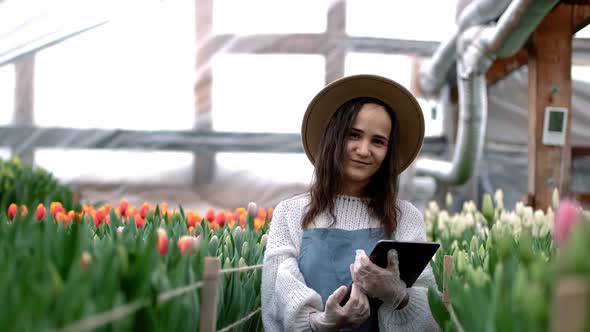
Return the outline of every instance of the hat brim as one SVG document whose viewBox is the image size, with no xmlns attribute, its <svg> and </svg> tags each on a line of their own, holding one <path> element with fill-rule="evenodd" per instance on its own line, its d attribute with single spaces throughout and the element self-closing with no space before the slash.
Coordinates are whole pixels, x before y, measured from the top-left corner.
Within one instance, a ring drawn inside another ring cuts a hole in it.
<svg viewBox="0 0 590 332">
<path fill-rule="evenodd" d="M 324 87 L 311 101 L 304 115 L 301 134 L 304 150 L 311 163 L 315 164 L 316 156 L 322 136 L 330 119 L 340 106 L 352 99 L 362 97 L 372 97 L 385 103 L 393 110 L 397 119 L 399 131 L 399 151 L 400 173 L 412 163 L 420 151 L 424 137 L 424 120 L 423 113 L 415 97 L 405 88 L 396 82 L 380 76 L 372 75 L 354 75 L 337 80 Z"/>
</svg>

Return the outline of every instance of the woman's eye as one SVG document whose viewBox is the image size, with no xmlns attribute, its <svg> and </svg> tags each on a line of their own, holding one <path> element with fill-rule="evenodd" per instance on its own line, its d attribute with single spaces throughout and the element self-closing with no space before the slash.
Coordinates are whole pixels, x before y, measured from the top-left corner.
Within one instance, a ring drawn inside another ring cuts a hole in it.
<svg viewBox="0 0 590 332">
<path fill-rule="evenodd" d="M 360 137 L 360 135 L 358 133 L 352 132 L 349 134 L 349 137 L 355 139 Z"/>
<path fill-rule="evenodd" d="M 374 143 L 378 145 L 386 145 L 385 142 L 386 141 L 380 140 L 375 140 Z"/>
</svg>

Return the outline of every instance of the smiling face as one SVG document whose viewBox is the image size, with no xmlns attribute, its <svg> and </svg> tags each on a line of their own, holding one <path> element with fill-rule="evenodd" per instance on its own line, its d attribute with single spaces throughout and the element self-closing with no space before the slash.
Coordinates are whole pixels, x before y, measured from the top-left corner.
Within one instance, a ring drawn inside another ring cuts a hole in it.
<svg viewBox="0 0 590 332">
<path fill-rule="evenodd" d="M 373 175 L 379 170 L 388 151 L 389 141 L 392 125 L 391 118 L 383 106 L 372 103 L 367 103 L 362 106 L 354 121 L 345 143 L 342 180 L 343 184 L 344 194 L 356 196 L 360 196 Z"/>
</svg>

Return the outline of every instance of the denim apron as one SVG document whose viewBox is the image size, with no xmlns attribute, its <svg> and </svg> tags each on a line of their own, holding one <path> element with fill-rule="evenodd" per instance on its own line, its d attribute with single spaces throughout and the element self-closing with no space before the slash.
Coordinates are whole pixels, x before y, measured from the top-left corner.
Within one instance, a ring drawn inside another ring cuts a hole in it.
<svg viewBox="0 0 590 332">
<path fill-rule="evenodd" d="M 304 229 L 298 261 L 299 267 L 307 286 L 319 293 L 322 299 L 324 306 L 329 296 L 338 288 L 343 285 L 348 287 L 352 280 L 350 272 L 350 264 L 354 264 L 357 249 L 363 249 L 369 256 L 377 241 L 387 238 L 382 228 L 373 228 L 349 231 L 340 229 L 326 228 Z M 377 311 L 381 303 L 378 299 L 370 299 L 371 311 L 370 318 L 357 329 L 348 329 L 340 331 L 355 331 L 359 332 L 378 331 L 378 324 Z"/>
</svg>

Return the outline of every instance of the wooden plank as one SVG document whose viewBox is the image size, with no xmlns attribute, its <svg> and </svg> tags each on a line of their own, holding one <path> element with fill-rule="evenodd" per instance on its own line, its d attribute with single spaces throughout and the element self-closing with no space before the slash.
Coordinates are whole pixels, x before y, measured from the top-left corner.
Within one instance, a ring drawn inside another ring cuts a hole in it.
<svg viewBox="0 0 590 332">
<path fill-rule="evenodd" d="M 542 138 L 545 107 L 550 106 L 564 107 L 571 110 L 571 76 L 572 32 L 572 5 L 560 4 L 544 18 L 533 34 L 529 56 L 529 126 L 528 153 L 529 157 L 528 172 L 528 192 L 533 198 L 533 204 L 536 208 L 545 209 L 551 205 L 551 196 L 555 187 L 566 197 L 569 192 L 569 186 L 571 167 L 571 132 L 570 128 L 571 118 L 571 111 L 568 114 L 565 143 L 563 147 L 555 146 L 549 146 L 542 144 Z"/>
<path fill-rule="evenodd" d="M 0 126 L 0 146 L 15 146 L 20 149 L 25 148 L 94 149 L 122 149 L 162 151 L 257 152 L 282 153 L 303 153 L 300 134 L 219 132 L 190 130 L 182 131 L 144 131 L 113 129 L 86 129 L 54 128 L 50 127 L 38 128 L 30 126 Z M 441 137 L 426 137 L 421 152 L 439 155 L 446 152 L 447 141 Z"/>
<path fill-rule="evenodd" d="M 325 83 L 327 84 L 344 76 L 346 49 L 346 1 L 337 1 L 331 3 L 329 7 L 327 21 L 327 38 L 328 42 L 323 45 L 323 51 L 325 58 Z"/>
<path fill-rule="evenodd" d="M 16 125 L 31 126 L 34 122 L 34 88 L 35 66 L 35 55 L 34 54 L 21 58 L 15 64 L 15 78 L 14 101 L 15 99 L 13 122 Z M 34 150 L 26 146 L 20 148 L 15 144 L 11 144 L 12 155 L 18 155 L 21 160 L 24 164 L 32 166 L 34 163 Z"/>
<path fill-rule="evenodd" d="M 297 34 L 266 34 L 244 35 L 222 34 L 211 36 L 209 49 L 210 54 L 205 53 L 205 58 L 209 58 L 215 53 L 221 51 L 228 53 L 261 54 L 319 54 L 330 49 L 328 34 L 299 33 Z M 385 38 L 343 36 L 342 41 L 347 50 L 351 52 L 416 55 L 426 57 L 432 56 L 440 42 L 431 41 L 409 40 Z"/>
</svg>

